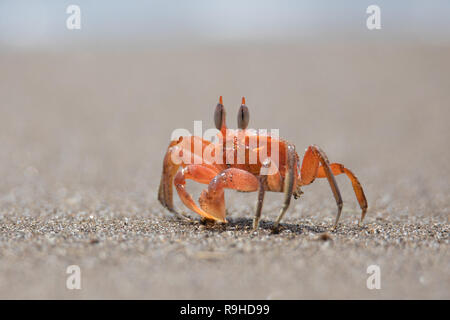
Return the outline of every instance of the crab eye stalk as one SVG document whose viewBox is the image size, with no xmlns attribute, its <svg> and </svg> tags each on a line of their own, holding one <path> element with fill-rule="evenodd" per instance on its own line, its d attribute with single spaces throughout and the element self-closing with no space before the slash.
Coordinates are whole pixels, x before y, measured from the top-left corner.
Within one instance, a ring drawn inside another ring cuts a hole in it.
<svg viewBox="0 0 450 320">
<path fill-rule="evenodd" d="M 245 99 L 243 96 L 242 101 L 242 103 L 239 109 L 238 114 L 237 120 L 238 122 L 238 128 L 241 129 L 246 129 L 248 125 L 249 121 L 249 113 L 248 108 L 245 104 Z"/>
<path fill-rule="evenodd" d="M 221 130 L 222 128 L 225 124 L 225 109 L 224 109 L 222 96 L 220 96 L 219 101 L 215 109 L 214 115 L 214 119 L 215 125 L 218 130 Z"/>
</svg>

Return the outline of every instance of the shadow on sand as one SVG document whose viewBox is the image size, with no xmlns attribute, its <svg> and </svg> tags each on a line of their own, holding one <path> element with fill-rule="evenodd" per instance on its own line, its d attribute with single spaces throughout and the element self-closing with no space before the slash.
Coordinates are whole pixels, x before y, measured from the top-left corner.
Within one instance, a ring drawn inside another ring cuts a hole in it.
<svg viewBox="0 0 450 320">
<path fill-rule="evenodd" d="M 253 219 L 249 218 L 229 218 L 227 224 L 221 223 L 217 223 L 209 221 L 191 220 L 192 221 L 180 220 L 183 224 L 192 226 L 197 225 L 203 225 L 207 230 L 220 233 L 226 231 L 242 231 L 251 232 L 252 230 Z M 319 226 L 314 226 L 298 224 L 286 223 L 281 223 L 278 228 L 278 230 L 273 229 L 274 225 L 274 221 L 269 221 L 261 220 L 259 224 L 259 229 L 264 230 L 270 231 L 271 234 L 278 234 L 284 231 L 288 230 L 294 234 L 301 234 L 305 232 L 305 231 L 320 234 L 329 231 L 327 227 Z"/>
</svg>

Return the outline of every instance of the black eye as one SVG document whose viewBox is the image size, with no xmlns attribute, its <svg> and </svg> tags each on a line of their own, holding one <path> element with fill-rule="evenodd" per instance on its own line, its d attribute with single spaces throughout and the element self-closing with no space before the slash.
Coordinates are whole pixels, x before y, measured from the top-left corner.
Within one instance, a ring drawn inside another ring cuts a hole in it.
<svg viewBox="0 0 450 320">
<path fill-rule="evenodd" d="M 243 97 L 243 102 L 239 109 L 238 114 L 238 128 L 241 129 L 246 129 L 248 125 L 249 121 L 249 113 L 248 108 L 245 104 L 245 100 Z"/>
<path fill-rule="evenodd" d="M 217 105 L 215 109 L 214 115 L 214 119 L 215 125 L 218 130 L 221 130 L 224 114 L 224 107 L 222 101 L 222 97 L 220 97 L 220 101 Z"/>
</svg>

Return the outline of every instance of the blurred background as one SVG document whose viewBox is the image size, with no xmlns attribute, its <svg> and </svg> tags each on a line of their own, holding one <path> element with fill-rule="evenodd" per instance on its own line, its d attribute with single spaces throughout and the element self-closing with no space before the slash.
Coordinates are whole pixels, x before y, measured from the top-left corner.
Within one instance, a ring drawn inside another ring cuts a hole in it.
<svg viewBox="0 0 450 320">
<path fill-rule="evenodd" d="M 210 264 L 197 266 L 189 254 L 173 254 L 164 243 L 172 244 L 181 239 L 196 250 L 214 250 L 218 245 L 198 245 L 181 230 L 164 229 L 171 217 L 155 200 L 164 154 L 174 128 L 193 130 L 193 120 L 202 120 L 204 129 L 213 126 L 213 111 L 219 95 L 223 95 L 230 128 L 234 127 L 241 96 L 247 97 L 251 128 L 280 128 L 280 135 L 295 144 L 300 155 L 309 144 L 319 144 L 332 162 L 343 163 L 357 174 L 365 188 L 369 204 L 368 223 L 400 219 L 401 223 L 445 226 L 443 237 L 448 245 L 449 190 L 450 48 L 450 2 L 446 1 L 180 1 L 0 1 L 0 211 L 3 233 L 0 237 L 0 297 L 238 298 L 292 298 L 331 297 L 371 297 L 364 287 L 359 291 L 348 284 L 358 278 L 342 257 L 350 249 L 344 245 L 325 258 L 334 261 L 338 269 L 303 273 L 324 262 L 318 256 L 309 266 L 292 264 L 279 279 L 279 267 L 250 249 L 250 258 L 240 256 Z M 353 268 L 365 269 L 367 259 L 390 266 L 391 281 L 381 297 L 448 297 L 449 272 L 444 272 L 450 257 L 437 249 L 428 254 L 427 241 L 415 243 L 419 251 L 406 251 L 396 245 L 385 258 L 386 251 L 357 251 L 349 258 Z M 298 225 L 313 217 L 313 223 L 332 223 L 336 206 L 325 180 L 304 188 L 305 196 L 292 204 L 285 221 Z M 93 286 L 74 295 L 61 285 L 67 263 L 83 265 Z M 256 195 L 231 194 L 227 195 L 230 218 L 252 217 Z M 352 224 L 360 214 L 352 190 L 345 177 L 337 177 L 344 199 L 343 223 Z M 263 213 L 264 219 L 273 222 L 281 202 L 281 195 L 269 193 Z M 73 3 L 81 8 L 81 30 L 68 30 L 66 8 Z M 367 6 L 374 4 L 381 8 L 381 30 L 367 30 Z M 116 222 L 123 226 L 125 219 L 134 219 L 136 230 L 123 234 L 102 230 Z M 263 265 L 261 274 L 245 271 L 242 259 L 255 259 Z M 220 271 L 237 282 L 236 288 L 226 281 L 209 286 Z M 304 277 L 303 286 L 291 284 L 290 276 Z M 188 183 L 196 195 L 203 187 Z M 101 243 L 93 249 L 90 243 L 93 237 Z M 188 270 L 206 268 L 201 275 Z M 277 252 L 286 257 L 283 247 L 276 247 Z M 219 245 L 227 249 L 230 238 Z M 332 276 L 342 270 L 342 277 Z"/>
<path fill-rule="evenodd" d="M 119 0 L 95 2 L 84 0 L 74 2 L 53 0 L 47 1 L 17 1 L 3 0 L 0 7 L 1 23 L 0 40 L 4 46 L 25 49 L 67 50 L 67 47 L 97 47 L 101 45 L 110 45 L 124 48 L 128 46 L 147 47 L 174 47 L 179 46 L 247 44 L 260 43 L 266 44 L 289 43 L 300 43 L 304 40 L 359 39 L 368 38 L 371 43 L 374 39 L 400 41 L 412 41 L 420 43 L 448 44 L 450 31 L 448 15 L 450 8 L 448 1 L 440 0 L 429 3 L 420 0 L 406 1 L 348 1 L 302 1 L 288 0 L 210 1 L 203 0 L 181 1 L 142 1 L 138 4 L 129 5 Z M 382 32 L 368 32 L 366 25 L 366 8 L 374 4 L 382 9 Z M 66 9 L 71 4 L 78 5 L 82 12 L 82 32 L 71 32 L 65 28 L 67 16 Z"/>
</svg>

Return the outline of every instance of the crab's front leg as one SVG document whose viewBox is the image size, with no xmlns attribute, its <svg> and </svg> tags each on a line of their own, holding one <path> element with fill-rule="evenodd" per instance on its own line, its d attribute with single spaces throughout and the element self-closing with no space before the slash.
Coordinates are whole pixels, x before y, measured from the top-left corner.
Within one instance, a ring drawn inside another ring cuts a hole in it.
<svg viewBox="0 0 450 320">
<path fill-rule="evenodd" d="M 194 136 L 189 137 L 181 137 L 177 140 L 173 140 L 169 145 L 163 161 L 163 169 L 158 194 L 158 199 L 164 207 L 166 207 L 170 212 L 176 213 L 173 203 L 173 184 L 174 178 L 180 167 L 195 163 L 201 163 L 203 150 L 210 144 L 210 142 Z M 196 150 L 195 145 L 196 143 L 202 147 Z M 214 166 L 204 164 L 208 166 L 214 169 Z"/>
</svg>

